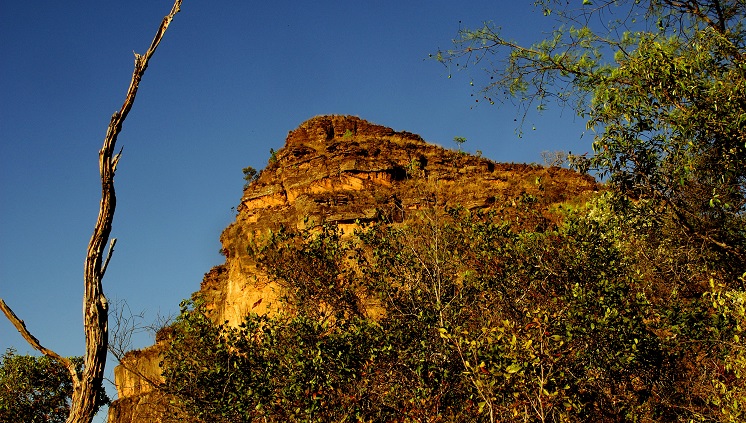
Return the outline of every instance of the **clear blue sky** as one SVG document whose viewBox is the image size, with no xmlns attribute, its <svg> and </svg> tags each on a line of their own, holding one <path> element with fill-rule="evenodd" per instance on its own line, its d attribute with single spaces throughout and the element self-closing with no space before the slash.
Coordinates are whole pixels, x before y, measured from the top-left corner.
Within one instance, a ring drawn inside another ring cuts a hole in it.
<svg viewBox="0 0 746 423">
<path fill-rule="evenodd" d="M 145 310 L 149 317 L 178 312 L 178 303 L 198 288 L 203 274 L 220 262 L 218 236 L 234 217 L 231 209 L 241 199 L 242 167 L 264 168 L 271 148 L 281 149 L 286 133 L 308 118 L 322 114 L 352 114 L 376 123 L 422 135 L 428 141 L 454 149 L 453 136 L 466 137 L 465 150 L 478 151 L 497 162 L 541 162 L 541 150 L 589 151 L 591 136 L 580 138 L 585 124 L 570 110 L 551 109 L 541 115 L 530 115 L 523 138 L 516 137 L 516 109 L 509 104 L 498 107 L 474 103 L 469 82 L 482 74 L 453 73 L 427 57 L 439 48 L 449 49 L 460 25 L 474 28 L 488 19 L 503 27 L 503 33 L 524 43 L 538 40 L 553 22 L 532 8 L 533 1 L 351 1 L 185 1 L 147 70 L 136 102 L 118 142 L 125 149 L 116 178 L 118 205 L 112 235 L 118 238 L 117 249 L 105 279 L 105 292 L 112 302 L 125 299 L 133 311 Z M 98 209 L 100 195 L 97 156 L 111 114 L 120 107 L 132 72 L 133 50 L 143 54 L 172 3 L 168 0 L 96 1 L 0 1 L 0 45 L 4 54 L 0 68 L 0 294 L 44 345 L 66 356 L 83 353 L 81 305 L 83 259 Z M 32 351 L 3 317 L 0 321 L 0 352 L 11 346 L 24 353 Z M 150 343 L 146 336 L 136 340 L 138 347 Z"/>
</svg>

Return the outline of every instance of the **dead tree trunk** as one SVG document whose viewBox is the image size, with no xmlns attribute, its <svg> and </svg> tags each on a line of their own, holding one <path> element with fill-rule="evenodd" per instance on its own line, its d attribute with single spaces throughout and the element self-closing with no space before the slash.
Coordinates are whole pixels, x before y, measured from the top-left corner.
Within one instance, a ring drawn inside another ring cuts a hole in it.
<svg viewBox="0 0 746 423">
<path fill-rule="evenodd" d="M 157 48 L 175 14 L 179 12 L 182 0 L 176 0 L 169 14 L 165 16 L 150 46 L 144 55 L 135 54 L 135 64 L 131 82 L 124 102 L 120 110 L 112 116 L 102 148 L 99 153 L 99 164 L 102 188 L 102 194 L 97 222 L 88 246 L 85 263 L 84 278 L 83 316 L 86 345 L 83 370 L 79 372 L 71 361 L 42 346 L 10 308 L 0 298 L 0 308 L 30 345 L 42 353 L 59 361 L 69 369 L 73 383 L 73 391 L 70 412 L 66 423 L 91 423 L 97 409 L 97 398 L 102 387 L 108 343 L 108 304 L 103 292 L 102 281 L 117 240 L 112 238 L 104 260 L 104 253 L 109 238 L 116 205 L 116 199 L 114 187 L 114 176 L 121 152 L 114 154 L 117 139 L 123 124 L 134 102 L 141 79 L 148 65 L 149 60 Z"/>
</svg>

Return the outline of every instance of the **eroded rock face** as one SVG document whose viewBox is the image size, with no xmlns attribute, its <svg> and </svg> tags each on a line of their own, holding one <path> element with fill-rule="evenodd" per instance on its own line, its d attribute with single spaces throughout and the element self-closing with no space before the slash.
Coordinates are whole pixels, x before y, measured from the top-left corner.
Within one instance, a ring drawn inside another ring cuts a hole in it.
<svg viewBox="0 0 746 423">
<path fill-rule="evenodd" d="M 499 202 L 513 201 L 515 197 L 525 194 L 535 195 L 548 205 L 566 200 L 586 191 L 596 189 L 592 179 L 564 169 L 550 169 L 520 164 L 497 164 L 489 160 L 441 148 L 424 142 L 420 136 L 373 124 L 352 116 L 320 116 L 305 122 L 289 133 L 284 148 L 277 152 L 256 180 L 244 192 L 235 222 L 222 233 L 221 240 L 227 258 L 221 287 L 215 289 L 216 320 L 237 324 L 248 311 L 265 312 L 275 306 L 279 288 L 257 270 L 255 264 L 245 253 L 251 242 L 269 229 L 275 230 L 282 226 L 299 229 L 327 222 L 334 222 L 344 229 L 355 224 L 384 218 L 400 223 L 413 211 L 426 206 L 463 206 L 470 209 L 488 208 Z"/>
<path fill-rule="evenodd" d="M 279 307 L 278 299 L 283 289 L 270 280 L 257 266 L 247 252 L 251 244 L 269 231 L 283 227 L 299 229 L 334 222 L 347 232 L 360 223 L 383 219 L 389 222 L 403 222 L 417 218 L 417 210 L 432 207 L 440 208 L 460 206 L 470 209 L 487 209 L 513 204 L 520 196 L 530 195 L 536 198 L 536 209 L 547 212 L 556 204 L 579 198 L 597 189 L 594 179 L 565 169 L 515 164 L 503 164 L 428 144 L 420 136 L 373 124 L 353 116 L 321 116 L 310 119 L 288 134 L 285 145 L 271 157 L 268 165 L 244 191 L 235 221 L 224 230 L 220 238 L 226 261 L 206 274 L 198 293 L 211 309 L 215 321 L 237 325 L 248 312 L 271 313 Z M 141 418 L 132 408 L 142 411 L 147 401 L 157 403 L 157 393 L 151 391 L 151 385 L 138 380 L 137 371 L 158 378 L 152 367 L 161 352 L 157 343 L 141 358 L 132 353 L 125 361 L 134 372 L 120 368 L 116 371 L 119 399 L 112 407 L 110 422 L 122 423 L 158 421 L 151 415 Z"/>
</svg>

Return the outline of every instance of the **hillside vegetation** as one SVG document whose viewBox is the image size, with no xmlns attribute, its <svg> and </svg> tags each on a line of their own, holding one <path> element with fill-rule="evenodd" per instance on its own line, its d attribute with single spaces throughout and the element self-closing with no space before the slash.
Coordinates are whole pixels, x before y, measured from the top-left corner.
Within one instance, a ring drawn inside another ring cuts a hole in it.
<svg viewBox="0 0 746 423">
<path fill-rule="evenodd" d="M 222 235 L 226 264 L 215 268 L 172 326 L 161 333 L 157 354 L 162 358 L 159 391 L 171 398 L 164 420 L 232 422 L 746 422 L 746 121 L 745 2 L 736 0 L 574 2 L 543 0 L 534 2 L 549 19 L 557 19 L 556 32 L 531 46 L 520 46 L 502 35 L 496 25 L 460 30 L 455 49 L 433 56 L 450 67 L 487 70 L 481 94 L 489 104 L 505 98 L 542 109 L 554 100 L 574 108 L 594 133 L 592 156 L 569 156 L 575 170 L 503 164 L 428 145 L 418 137 L 349 117 L 319 117 L 302 124 L 259 175 L 251 174 L 236 220 Z M 590 170 L 603 178 L 602 188 L 584 174 Z"/>
<path fill-rule="evenodd" d="M 741 421 L 744 417 L 746 359 L 742 341 L 746 324 L 743 278 L 735 278 L 729 265 L 701 252 L 701 246 L 675 241 L 667 226 L 655 225 L 643 217 L 619 216 L 619 209 L 632 206 L 612 194 L 602 194 L 577 211 L 560 207 L 561 222 L 554 223 L 537 213 L 530 195 L 519 199 L 520 219 L 502 220 L 500 211 L 481 214 L 460 209 L 420 211 L 417 221 L 403 225 L 371 224 L 346 237 L 332 225 L 316 231 L 279 231 L 252 252 L 262 265 L 290 291 L 283 299 L 289 312 L 270 316 L 249 314 L 238 328 L 213 324 L 198 300 L 185 304 L 164 362 L 165 389 L 178 398 L 181 411 L 205 421 L 429 421 Z"/>
</svg>

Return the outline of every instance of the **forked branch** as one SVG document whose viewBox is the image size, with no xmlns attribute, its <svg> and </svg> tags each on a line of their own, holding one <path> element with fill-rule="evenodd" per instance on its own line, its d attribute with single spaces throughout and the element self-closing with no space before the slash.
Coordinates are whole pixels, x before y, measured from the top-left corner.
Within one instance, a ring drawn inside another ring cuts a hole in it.
<svg viewBox="0 0 746 423">
<path fill-rule="evenodd" d="M 102 280 L 113 251 L 115 239 L 112 240 L 108 253 L 104 259 L 104 251 L 110 235 L 116 204 L 114 185 L 114 176 L 121 152 L 115 155 L 116 142 L 125 120 L 134 103 L 140 82 L 150 59 L 156 50 L 173 18 L 180 10 L 182 0 L 176 0 L 169 14 L 165 16 L 150 46 L 144 55 L 135 54 L 135 64 L 131 82 L 121 109 L 112 115 L 103 145 L 99 153 L 99 164 L 102 188 L 100 207 L 96 224 L 88 246 L 85 263 L 83 308 L 86 345 L 83 370 L 80 374 L 69 360 L 42 346 L 10 308 L 0 298 L 0 308 L 30 345 L 42 353 L 64 364 L 70 371 L 73 381 L 73 389 L 70 412 L 66 423 L 91 423 L 98 407 L 97 400 L 102 384 L 108 344 L 108 303 L 103 293 Z"/>
</svg>

